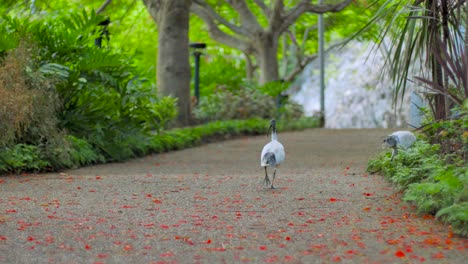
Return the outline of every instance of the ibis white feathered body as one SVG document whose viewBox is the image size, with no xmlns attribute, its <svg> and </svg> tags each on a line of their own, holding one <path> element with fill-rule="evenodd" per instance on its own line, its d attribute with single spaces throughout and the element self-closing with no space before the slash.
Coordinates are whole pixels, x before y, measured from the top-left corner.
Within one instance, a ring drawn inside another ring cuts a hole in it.
<svg viewBox="0 0 468 264">
<path fill-rule="evenodd" d="M 416 137 L 412 132 L 408 131 L 396 131 L 384 139 L 384 143 L 385 143 L 387 147 L 389 147 L 393 149 L 392 156 L 392 161 L 395 155 L 397 155 L 398 151 L 397 149 L 400 148 L 407 149 L 411 147 L 414 143 L 416 141 Z"/>
<path fill-rule="evenodd" d="M 283 145 L 278 141 L 277 137 L 276 128 L 276 124 L 275 120 L 271 120 L 270 129 L 272 129 L 271 141 L 264 146 L 261 153 L 260 160 L 260 165 L 265 168 L 265 177 L 264 181 L 266 185 L 270 185 L 270 180 L 267 171 L 267 167 L 270 167 L 274 169 L 273 176 L 271 183 L 271 188 L 274 188 L 273 182 L 274 182 L 277 166 L 282 163 L 285 159 L 285 153 Z"/>
</svg>

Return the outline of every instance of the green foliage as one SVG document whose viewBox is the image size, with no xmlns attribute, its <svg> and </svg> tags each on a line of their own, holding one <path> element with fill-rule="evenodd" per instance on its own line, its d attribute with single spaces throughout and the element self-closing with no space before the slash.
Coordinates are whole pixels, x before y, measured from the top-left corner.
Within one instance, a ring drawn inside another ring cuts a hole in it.
<svg viewBox="0 0 468 264">
<path fill-rule="evenodd" d="M 238 120 L 215 121 L 199 126 L 175 129 L 163 132 L 154 136 L 151 141 L 151 148 L 153 152 L 161 152 L 191 147 L 198 145 L 204 142 L 209 142 L 218 140 L 231 138 L 236 136 L 247 135 L 256 135 L 268 133 L 269 120 L 257 118 L 250 118 L 252 119 Z M 287 130 L 300 130 L 308 128 L 313 128 L 318 126 L 318 121 L 313 118 L 303 118 L 278 123 L 278 130 L 282 131 Z"/>
<path fill-rule="evenodd" d="M 12 34 L 27 37 L 37 48 L 32 59 L 40 65 L 32 71 L 37 71 L 55 81 L 55 90 L 61 102 L 57 115 L 59 119 L 59 127 L 76 136 L 85 139 L 104 154 L 108 159 L 115 160 L 125 159 L 147 151 L 143 146 L 151 130 L 161 130 L 176 115 L 175 100 L 170 98 L 157 98 L 155 88 L 139 77 L 131 61 L 123 54 L 111 49 L 98 48 L 94 44 L 94 40 L 97 36 L 96 26 L 103 18 L 98 16 L 93 12 L 84 12 L 78 13 L 72 13 L 50 18 L 44 18 L 32 21 L 26 19 L 17 23 L 17 19 L 3 20 L 5 26 L 12 28 Z"/>
<path fill-rule="evenodd" d="M 279 110 L 277 107 L 277 95 L 287 87 L 277 83 L 272 83 L 260 88 L 252 84 L 236 89 L 226 86 L 218 86 L 212 94 L 208 96 L 201 97 L 199 104 L 193 111 L 194 115 L 198 120 L 205 121 L 257 118 L 274 118 L 295 119 L 300 118 L 303 114 L 302 106 L 290 101 L 283 99 Z"/>
<path fill-rule="evenodd" d="M 466 202 L 457 203 L 443 209 L 438 212 L 436 216 L 445 222 L 451 223 L 454 229 L 459 231 L 457 232 L 464 236 L 468 236 L 468 202 L 464 201 Z"/>
<path fill-rule="evenodd" d="M 127 143 L 115 144 L 109 146 L 121 146 L 121 144 L 126 144 L 127 152 L 119 152 L 121 160 L 136 156 L 141 156 L 150 153 L 158 153 L 192 147 L 202 143 L 231 138 L 236 136 L 247 135 L 257 135 L 266 133 L 269 125 L 269 120 L 256 118 L 241 120 L 217 121 L 193 127 L 181 128 L 158 132 L 143 141 L 133 138 L 127 139 L 121 138 L 118 140 L 127 140 Z M 23 144 L 18 144 L 11 148 L 4 148 L 0 149 L 0 174 L 10 173 L 12 172 L 17 173 L 27 171 L 39 171 L 56 170 L 62 168 L 72 168 L 92 164 L 107 162 L 115 160 L 115 157 L 110 157 L 101 149 L 94 147 L 85 140 L 70 135 L 65 137 L 66 141 L 58 145 L 49 146 L 47 150 L 41 147 Z M 299 130 L 317 127 L 318 121 L 313 118 L 301 118 L 296 120 L 291 120 L 288 122 L 279 122 L 278 127 L 279 131 L 290 130 Z M 110 153 L 116 150 L 106 150 Z"/>
<path fill-rule="evenodd" d="M 432 133 L 429 129 L 426 136 L 421 136 L 409 150 L 400 150 L 392 162 L 390 153 L 382 153 L 375 159 L 369 161 L 367 171 L 374 173 L 379 172 L 391 181 L 400 189 L 404 191 L 403 199 L 416 205 L 418 212 L 434 214 L 443 221 L 451 224 L 455 232 L 464 235 L 468 234 L 467 218 L 468 186 L 468 175 L 467 164 L 463 161 L 464 153 L 456 149 L 448 154 L 442 144 L 435 144 L 428 142 L 438 140 L 441 136 L 445 138 L 443 142 L 450 139 L 456 142 L 463 133 L 463 129 L 453 130 L 451 129 L 459 125 L 459 120 L 443 121 L 432 124 L 430 127 L 445 128 L 441 131 L 452 131 L 451 134 Z"/>
<path fill-rule="evenodd" d="M 14 172 L 18 173 L 22 171 L 38 171 L 42 170 L 50 164 L 41 158 L 41 152 L 38 146 L 23 144 L 18 144 L 11 148 L 5 147 L 7 148 L 0 149 L 0 173 L 5 172 Z"/>
<path fill-rule="evenodd" d="M 255 117 L 262 118 L 270 118 L 274 116 L 275 106 L 273 98 L 264 95 L 257 90 L 248 88 L 233 90 L 223 86 L 217 88 L 213 94 L 201 98 L 198 106 L 193 111 L 196 118 L 205 121 L 239 119 L 243 119 Z"/>
<path fill-rule="evenodd" d="M 204 56 L 201 57 L 200 70 L 200 89 L 201 97 L 205 97 L 217 92 L 220 86 L 231 91 L 235 91 L 242 88 L 245 82 L 245 63 L 242 61 L 237 61 L 231 58 L 227 58 L 224 56 L 218 56 L 206 55 L 208 59 L 204 60 Z"/>
</svg>

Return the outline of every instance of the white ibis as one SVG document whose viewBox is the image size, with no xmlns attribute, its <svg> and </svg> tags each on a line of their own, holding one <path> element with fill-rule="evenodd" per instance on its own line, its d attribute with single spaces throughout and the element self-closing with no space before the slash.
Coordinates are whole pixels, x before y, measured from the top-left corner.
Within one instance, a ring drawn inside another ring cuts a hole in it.
<svg viewBox="0 0 468 264">
<path fill-rule="evenodd" d="M 283 145 L 277 140 L 276 126 L 276 122 L 273 118 L 270 123 L 269 131 L 272 130 L 271 138 L 271 142 L 270 142 L 264 146 L 261 155 L 260 165 L 265 168 L 265 177 L 264 182 L 266 186 L 271 185 L 271 189 L 274 189 L 274 182 L 277 166 L 284 161 L 285 157 L 285 153 Z M 273 174 L 271 182 L 267 172 L 267 167 L 274 168 Z"/>
<path fill-rule="evenodd" d="M 397 149 L 400 147 L 404 149 L 406 149 L 412 146 L 416 140 L 416 136 L 411 132 L 407 131 L 397 131 L 386 137 L 383 141 L 387 147 L 393 148 L 391 160 L 397 155 L 398 151 Z"/>
</svg>

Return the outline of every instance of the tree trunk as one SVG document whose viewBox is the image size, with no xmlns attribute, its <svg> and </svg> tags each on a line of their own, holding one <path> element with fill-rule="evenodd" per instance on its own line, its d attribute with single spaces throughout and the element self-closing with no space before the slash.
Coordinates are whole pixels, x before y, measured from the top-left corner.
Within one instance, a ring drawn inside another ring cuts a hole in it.
<svg viewBox="0 0 468 264">
<path fill-rule="evenodd" d="M 257 62 L 260 71 L 259 82 L 262 85 L 273 81 L 277 81 L 279 77 L 278 70 L 278 60 L 277 56 L 278 44 L 278 38 L 275 34 L 271 33 L 263 33 L 255 42 L 254 46 L 255 46 Z"/>
<path fill-rule="evenodd" d="M 177 121 L 177 125 L 181 126 L 188 125 L 191 120 L 191 111 L 190 88 L 191 72 L 189 60 L 189 41 L 188 37 L 189 27 L 189 19 L 191 0 L 144 0 L 145 3 L 150 13 L 157 24 L 158 30 L 158 39 L 157 68 L 156 72 L 158 92 L 159 96 L 171 96 L 177 98 L 178 114 Z"/>
</svg>

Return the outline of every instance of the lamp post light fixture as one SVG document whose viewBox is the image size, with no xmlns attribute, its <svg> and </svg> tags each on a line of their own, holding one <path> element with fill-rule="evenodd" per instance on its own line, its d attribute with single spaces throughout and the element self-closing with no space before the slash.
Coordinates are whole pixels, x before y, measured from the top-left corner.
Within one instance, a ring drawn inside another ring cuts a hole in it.
<svg viewBox="0 0 468 264">
<path fill-rule="evenodd" d="M 200 81 L 200 57 L 202 54 L 201 50 L 205 49 L 207 45 L 205 44 L 207 43 L 190 43 L 188 46 L 194 50 L 192 54 L 193 54 L 195 61 L 194 82 L 194 91 L 196 99 L 196 105 L 198 105 L 200 97 L 199 83 Z"/>
</svg>

